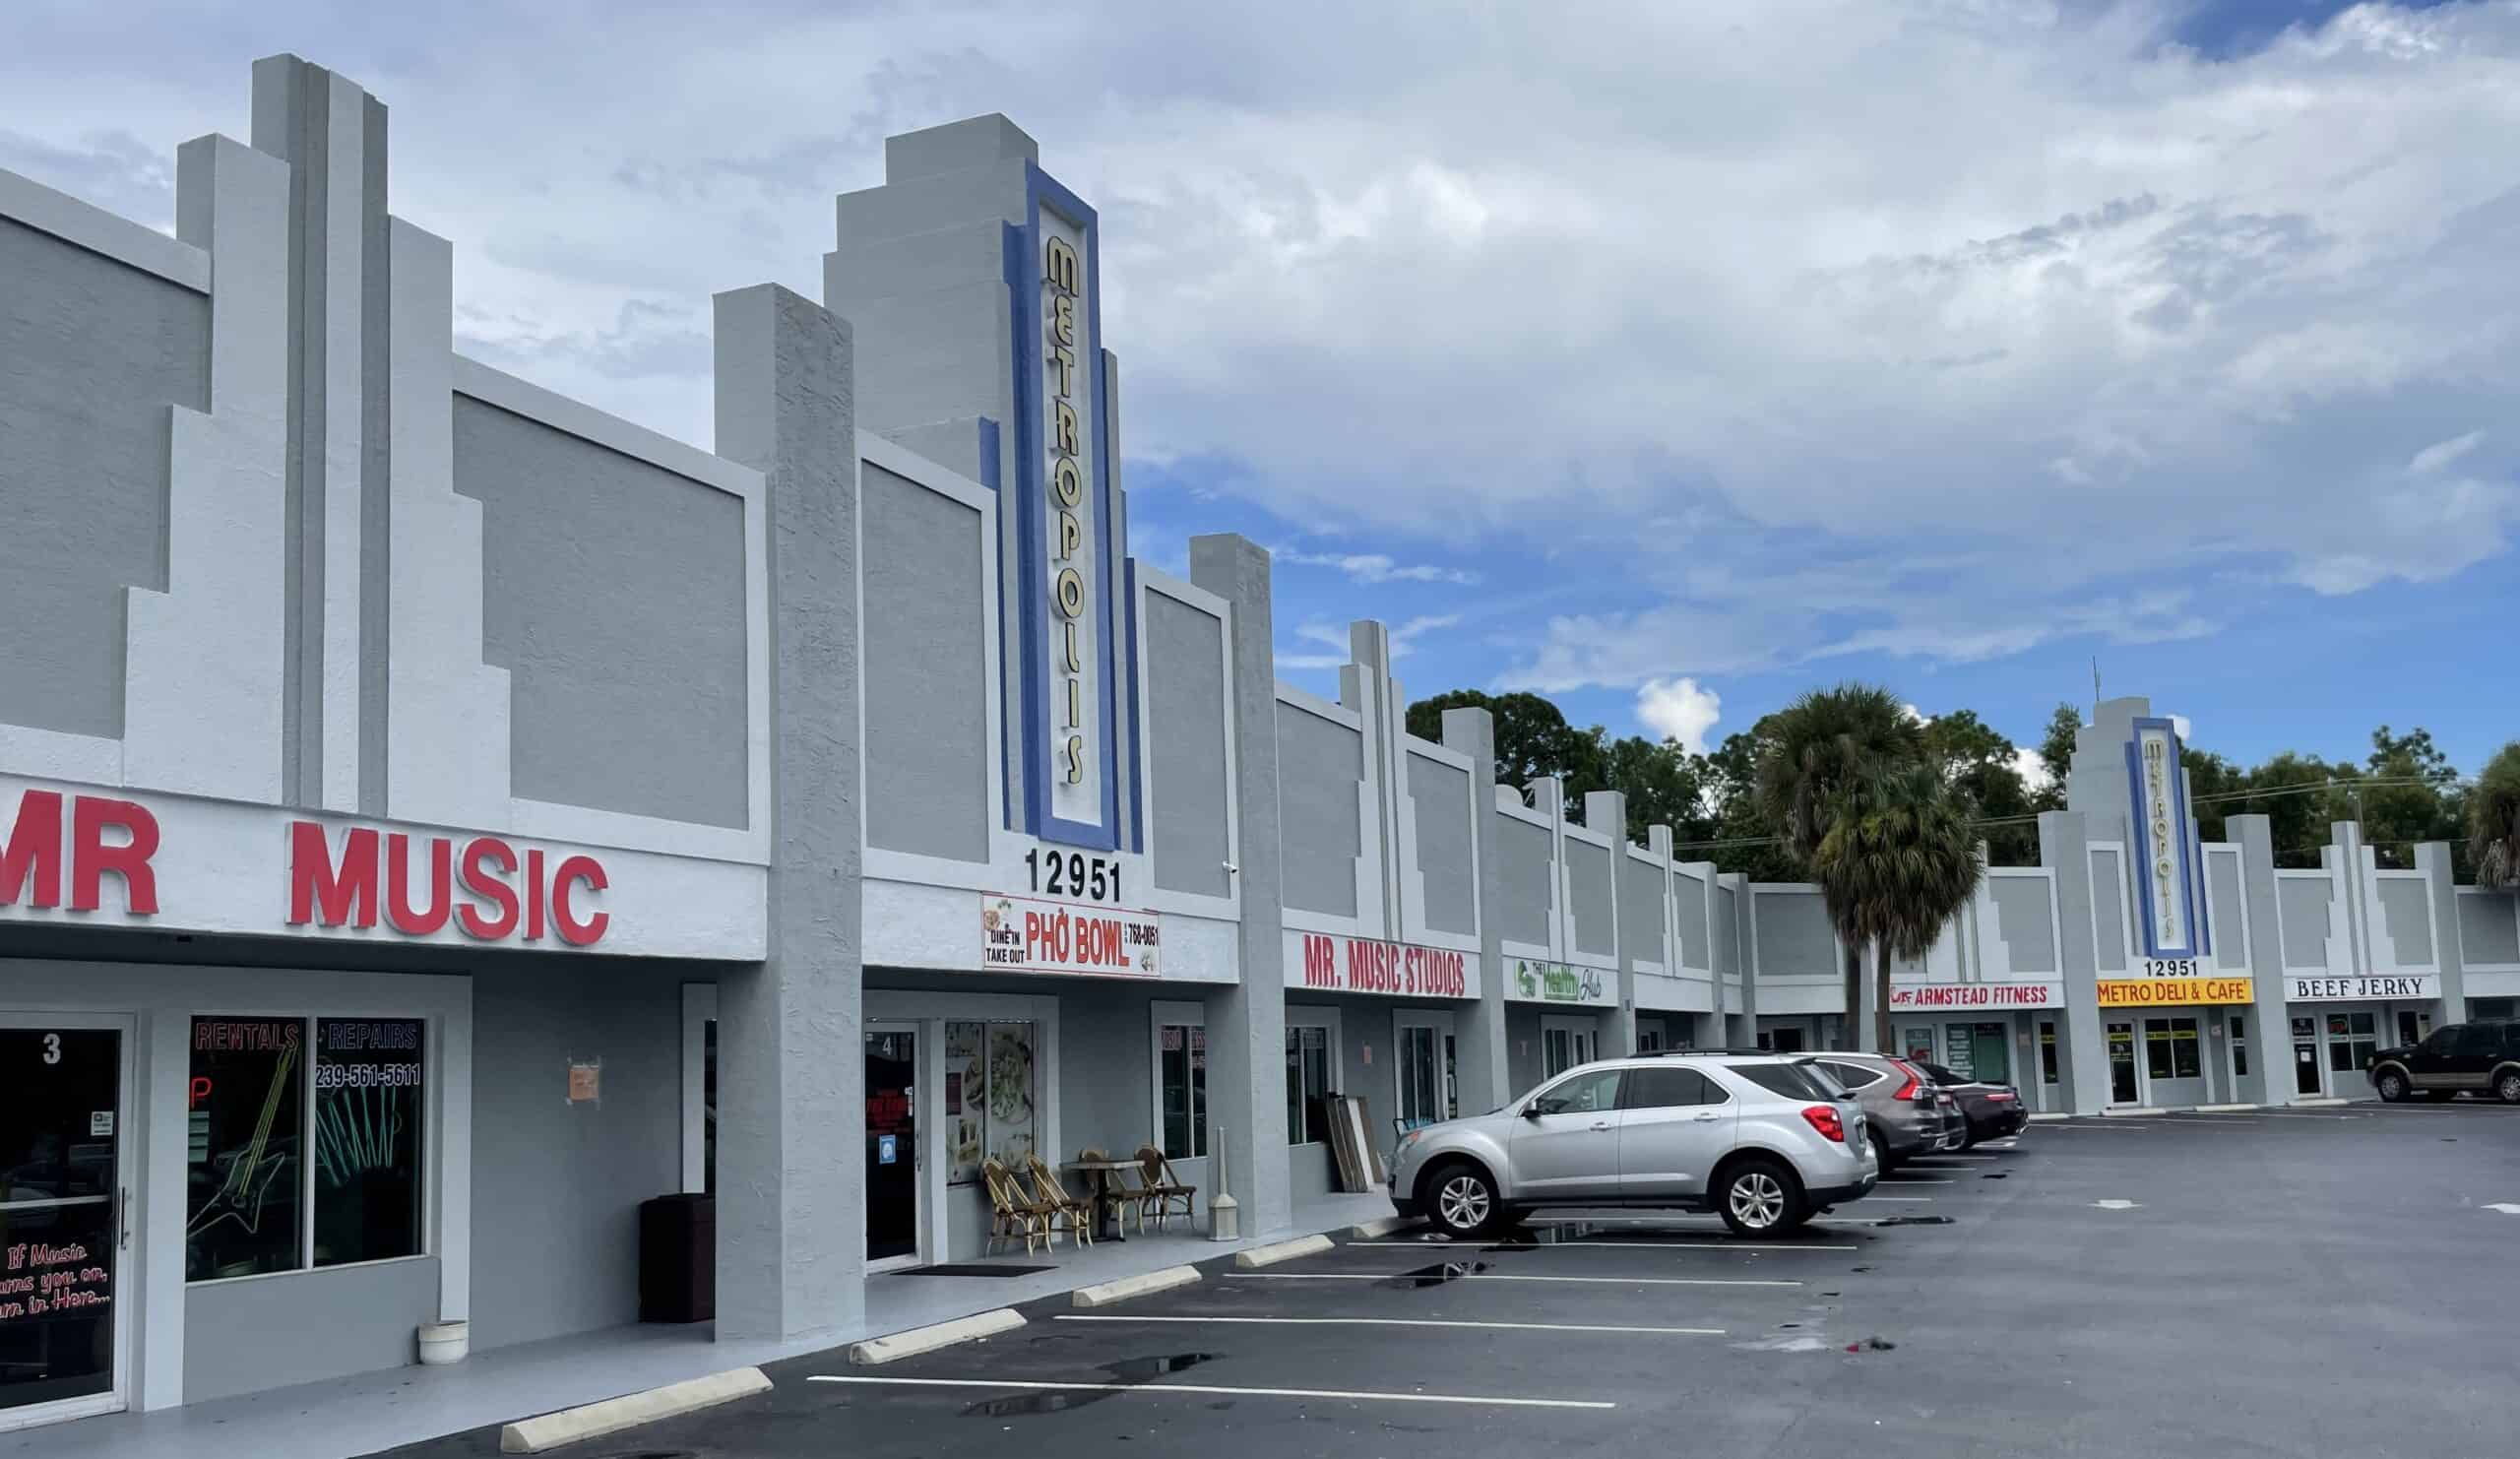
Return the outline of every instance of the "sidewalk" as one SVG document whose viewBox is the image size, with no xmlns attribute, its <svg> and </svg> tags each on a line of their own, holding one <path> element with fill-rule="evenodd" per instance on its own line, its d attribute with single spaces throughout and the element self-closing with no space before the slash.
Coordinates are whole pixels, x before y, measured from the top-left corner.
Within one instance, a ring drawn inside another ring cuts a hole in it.
<svg viewBox="0 0 2520 1459">
<path fill-rule="evenodd" d="M 410 1366 L 146 1414 L 130 1413 L 0 1435 L 0 1456 L 51 1459 L 339 1459 L 560 1409 L 718 1371 L 834 1349 L 862 1339 L 1067 1292 L 1079 1287 L 1223 1255 L 1265 1239 L 1217 1242 L 1175 1230 L 1028 1257 L 1020 1251 L 997 1259 L 1052 1269 L 1012 1278 L 960 1278 L 891 1274 L 869 1279 L 867 1319 L 851 1329 L 791 1341 L 715 1342 L 709 1326 L 631 1326 L 487 1351 L 446 1367 Z M 1334 1194 L 1300 1206 L 1291 1227 L 1265 1235 L 1266 1241 L 1336 1230 L 1393 1214 L 1387 1195 Z"/>
</svg>

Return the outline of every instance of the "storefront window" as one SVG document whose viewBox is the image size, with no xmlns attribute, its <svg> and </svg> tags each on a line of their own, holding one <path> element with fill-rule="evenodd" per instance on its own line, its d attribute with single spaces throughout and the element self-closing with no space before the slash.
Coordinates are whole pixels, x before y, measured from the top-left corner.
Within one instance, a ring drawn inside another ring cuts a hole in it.
<svg viewBox="0 0 2520 1459">
<path fill-rule="evenodd" d="M 423 1021 L 412 1018 L 293 1019 L 200 1017 L 193 1020 L 188 1094 L 186 1279 L 202 1281 L 417 1255 L 424 1249 L 422 1147 L 425 1077 Z"/>
<path fill-rule="evenodd" d="M 1035 1024 L 1027 1023 L 989 1023 L 978 1021 L 945 1022 L 945 1110 L 951 1137 L 948 1174 L 949 1183 L 976 1183 L 983 1159 L 992 1157 L 1016 1169 L 1037 1152 L 1038 1105 Z"/>
<path fill-rule="evenodd" d="M 2145 1025 L 2146 1073 L 2153 1078 L 2187 1079 L 2201 1077 L 2201 1051 L 2199 1046 L 2197 1021 L 2191 1017 L 2147 1019 Z"/>
<path fill-rule="evenodd" d="M 206 1017 L 193 1019 L 188 1089 L 186 1277 L 197 1281 L 297 1269 L 303 1265 L 304 1027 L 302 1020 Z"/>
<path fill-rule="evenodd" d="M 1198 1158 L 1207 1154 L 1205 1125 L 1206 1043 L 1203 1025 L 1166 1024 L 1159 1030 L 1159 1043 L 1162 1107 L 1163 1148 L 1167 1159 Z"/>
<path fill-rule="evenodd" d="M 313 1159 L 316 1266 L 410 1256 L 421 1250 L 420 1149 L 423 1069 L 421 1021 L 410 1019 L 324 1019 L 317 1022 Z"/>
<path fill-rule="evenodd" d="M 2249 1072 L 2246 1039 L 2245 1021 L 2243 1016 L 2236 1014 L 2230 1017 L 2229 1024 L 2234 1071 L 2235 1077 L 2246 1077 Z"/>
<path fill-rule="evenodd" d="M 1331 1090 L 1329 1030 L 1324 1026 L 1291 1025 L 1286 1028 L 1288 1078 L 1287 1131 L 1290 1144 L 1322 1143 L 1328 1140 L 1328 1120 L 1324 1103 Z"/>
<path fill-rule="evenodd" d="M 2056 1026 L 2054 1022 L 2042 1020 L 2038 1026 L 2041 1079 L 2044 1085 L 2060 1083 L 2060 1074 L 2056 1039 Z"/>
<path fill-rule="evenodd" d="M 2377 1043 L 2374 1013 L 2365 1011 L 2328 1014 L 2326 1018 L 2329 1067 L 2334 1072 L 2356 1072 L 2368 1067 L 2376 1052 Z"/>
</svg>

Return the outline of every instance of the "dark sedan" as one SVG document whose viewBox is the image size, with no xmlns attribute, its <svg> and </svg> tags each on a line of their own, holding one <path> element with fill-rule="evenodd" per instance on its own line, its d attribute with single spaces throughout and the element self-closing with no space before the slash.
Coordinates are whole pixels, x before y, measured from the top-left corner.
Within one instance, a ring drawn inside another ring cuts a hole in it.
<svg viewBox="0 0 2520 1459">
<path fill-rule="evenodd" d="M 2017 1134 L 2028 1123 L 2028 1113 L 2014 1085 L 1972 1079 L 1937 1063 L 1918 1061 L 1932 1079 L 1955 1096 L 1967 1120 L 1968 1136 L 1963 1148 L 1984 1141 Z"/>
</svg>

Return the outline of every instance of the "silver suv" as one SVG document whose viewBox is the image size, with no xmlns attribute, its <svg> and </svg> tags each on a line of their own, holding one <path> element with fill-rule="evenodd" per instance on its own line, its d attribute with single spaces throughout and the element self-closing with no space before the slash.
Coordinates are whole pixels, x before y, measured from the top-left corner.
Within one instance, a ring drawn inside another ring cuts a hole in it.
<svg viewBox="0 0 2520 1459">
<path fill-rule="evenodd" d="M 1836 1204 L 1868 1194 L 1880 1176 L 1859 1102 L 1814 1078 L 1798 1058 L 1756 1053 L 1675 1051 L 1589 1063 L 1566 1072 L 1493 1113 L 1429 1125 L 1403 1135 L 1392 1169 L 1393 1204 L 1403 1217 L 1421 1217 L 1456 1237 L 1484 1236 L 1510 1227 L 1541 1207 L 1620 1207 L 1718 1211 L 1732 1230 L 1747 1236 L 1788 1230 Z"/>
</svg>

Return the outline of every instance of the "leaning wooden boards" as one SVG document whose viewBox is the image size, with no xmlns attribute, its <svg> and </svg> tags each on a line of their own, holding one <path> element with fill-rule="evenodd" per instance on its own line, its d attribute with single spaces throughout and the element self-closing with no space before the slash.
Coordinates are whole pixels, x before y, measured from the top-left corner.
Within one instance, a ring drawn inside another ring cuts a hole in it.
<svg viewBox="0 0 2520 1459">
<path fill-rule="evenodd" d="M 1343 1192 L 1363 1192 L 1381 1188 L 1388 1182 L 1381 1156 L 1368 1134 L 1370 1127 L 1362 1098 L 1331 1095 L 1325 1102 L 1328 1110 L 1331 1141 Z"/>
</svg>

